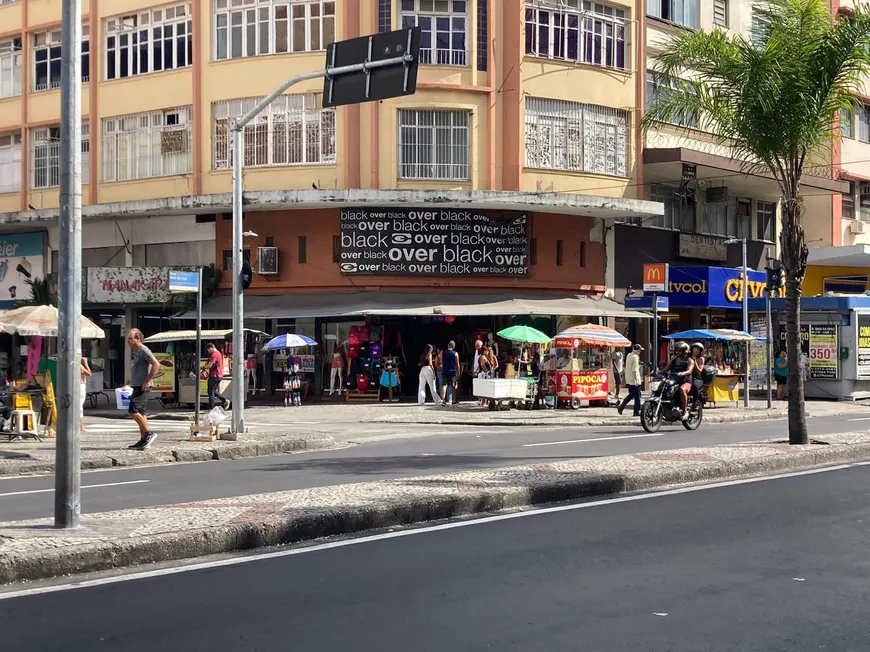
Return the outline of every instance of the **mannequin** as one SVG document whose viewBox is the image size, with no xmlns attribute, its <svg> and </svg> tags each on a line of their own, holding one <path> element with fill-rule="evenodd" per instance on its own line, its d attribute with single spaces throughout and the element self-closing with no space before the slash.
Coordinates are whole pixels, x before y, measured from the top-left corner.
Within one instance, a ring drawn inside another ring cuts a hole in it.
<svg viewBox="0 0 870 652">
<path fill-rule="evenodd" d="M 246 393 L 249 387 L 252 394 L 256 392 L 257 388 L 257 360 L 255 354 L 249 354 L 245 361 L 245 371 L 246 383 L 245 381 Z"/>
<path fill-rule="evenodd" d="M 493 332 L 489 332 L 487 336 L 487 341 L 485 345 L 491 347 L 494 354 L 498 359 L 499 353 L 498 345 L 495 341 Z"/>
<path fill-rule="evenodd" d="M 329 395 L 332 396 L 337 390 L 340 396 L 344 389 L 343 378 L 345 363 L 345 357 L 344 353 L 347 342 L 336 344 L 333 350 L 330 367 L 330 388 Z"/>
</svg>

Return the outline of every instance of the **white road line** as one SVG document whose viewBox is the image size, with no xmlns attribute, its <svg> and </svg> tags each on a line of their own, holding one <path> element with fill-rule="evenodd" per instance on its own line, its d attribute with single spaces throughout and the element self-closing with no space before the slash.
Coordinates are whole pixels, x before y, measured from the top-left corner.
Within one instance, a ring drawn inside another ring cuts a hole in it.
<svg viewBox="0 0 870 652">
<path fill-rule="evenodd" d="M 149 483 L 151 480 L 134 480 L 114 483 L 110 483 L 90 485 L 82 485 L 81 489 L 110 487 L 136 484 Z M 4 497 L 42 493 L 54 492 L 55 488 L 51 488 L 45 489 L 23 491 L 4 493 L 0 494 L 0 498 Z"/>
<path fill-rule="evenodd" d="M 656 437 L 664 436 L 670 433 L 664 432 L 662 433 L 645 433 L 633 435 L 625 435 L 609 437 L 605 437 L 582 439 L 560 441 L 523 444 L 523 447 L 533 447 L 550 446 L 570 444 L 593 442 L 607 441 L 625 439 Z"/>
<path fill-rule="evenodd" d="M 789 473 L 772 476 L 741 479 L 614 498 L 606 498 L 597 501 L 563 505 L 520 512 L 512 512 L 425 527 L 406 529 L 298 548 L 186 565 L 181 567 L 167 568 L 131 573 L 123 576 L 103 578 L 50 586 L 38 587 L 4 593 L 0 593 L 0 601 L 20 597 L 80 589 L 189 572 L 214 569 L 365 544 L 369 543 L 454 529 L 488 524 L 495 522 L 605 506 L 714 489 L 825 473 L 870 465 L 870 462 L 859 462 L 830 467 Z"/>
<path fill-rule="evenodd" d="M 870 420 L 870 417 L 865 417 L 863 418 L 857 418 L 849 419 L 846 421 L 853 422 L 862 421 L 866 421 Z"/>
</svg>

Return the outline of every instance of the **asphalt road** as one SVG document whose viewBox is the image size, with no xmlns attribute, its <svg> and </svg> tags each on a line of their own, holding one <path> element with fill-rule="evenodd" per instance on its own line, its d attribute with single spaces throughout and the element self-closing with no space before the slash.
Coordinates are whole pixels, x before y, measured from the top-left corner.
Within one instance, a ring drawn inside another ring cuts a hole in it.
<svg viewBox="0 0 870 652">
<path fill-rule="evenodd" d="M 664 428 L 653 437 L 638 428 L 594 428 L 448 427 L 453 434 L 381 442 L 338 450 L 193 464 L 170 464 L 83 473 L 82 510 L 90 513 L 303 488 L 538 462 L 634 453 L 786 436 L 784 420 L 749 423 L 704 425 L 699 431 L 689 432 L 680 427 Z M 45 517 L 53 514 L 53 477 L 0 477 L 0 520 L 5 521 Z M 809 419 L 811 435 L 846 431 L 866 427 L 867 422 L 851 417 Z"/>
<path fill-rule="evenodd" d="M 246 558 L 246 562 L 136 579 L 0 600 L 0 632 L 4 649 L 75 652 L 118 649 L 127 652 L 237 652 L 377 650 L 381 652 L 512 651 L 685 652 L 738 650 L 742 652 L 865 651 L 870 648 L 870 563 L 866 560 L 870 536 L 870 467 L 842 470 L 618 501 L 607 501 L 466 522 L 461 527 L 419 528 L 406 536 L 378 535 L 340 546 L 317 546 L 280 556 Z"/>
</svg>

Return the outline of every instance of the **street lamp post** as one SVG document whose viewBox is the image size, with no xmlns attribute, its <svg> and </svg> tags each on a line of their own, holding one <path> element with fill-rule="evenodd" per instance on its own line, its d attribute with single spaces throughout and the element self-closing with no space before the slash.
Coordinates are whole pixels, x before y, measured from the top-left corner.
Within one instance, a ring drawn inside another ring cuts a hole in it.
<svg viewBox="0 0 870 652">
<path fill-rule="evenodd" d="M 742 246 L 742 267 L 743 273 L 742 296 L 742 329 L 745 333 L 749 333 L 748 299 L 749 301 L 748 280 L 747 251 L 747 239 L 745 238 L 731 238 L 725 241 L 726 245 L 740 242 Z M 750 343 L 747 341 L 744 348 L 744 402 L 744 407 L 748 408 L 749 402 L 749 388 L 750 384 L 749 371 L 749 349 Z"/>
</svg>

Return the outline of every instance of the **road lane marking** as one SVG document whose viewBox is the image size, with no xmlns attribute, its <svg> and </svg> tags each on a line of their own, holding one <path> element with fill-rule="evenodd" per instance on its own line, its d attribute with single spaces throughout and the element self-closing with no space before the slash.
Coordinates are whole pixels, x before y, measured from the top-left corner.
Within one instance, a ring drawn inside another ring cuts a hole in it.
<svg viewBox="0 0 870 652">
<path fill-rule="evenodd" d="M 644 433 L 632 435 L 627 435 L 582 439 L 568 440 L 552 442 L 545 442 L 526 444 L 521 445 L 524 447 L 532 447 L 551 446 L 582 443 L 593 442 L 607 441 L 625 439 L 643 438 L 664 436 L 670 433 L 665 432 L 663 433 Z"/>
<path fill-rule="evenodd" d="M 849 422 L 864 421 L 870 420 L 870 417 L 865 417 L 863 418 L 858 418 L 848 419 Z"/>
<path fill-rule="evenodd" d="M 605 498 L 595 501 L 558 505 L 553 507 L 535 508 L 528 511 L 505 513 L 417 528 L 405 529 L 291 549 L 191 564 L 181 566 L 129 573 L 125 575 L 24 589 L 19 591 L 0 592 L 0 601 L 21 597 L 87 588 L 196 571 L 209 570 L 359 545 L 380 541 L 486 524 L 502 521 L 598 507 L 735 486 L 824 473 L 868 466 L 870 462 L 857 462 L 830 467 L 794 472 L 772 476 L 748 478 L 613 498 Z M 184 565 L 184 559 L 177 562 Z"/>
<path fill-rule="evenodd" d="M 149 483 L 151 480 L 135 480 L 131 481 L 127 481 L 114 483 L 110 483 L 90 485 L 82 485 L 81 489 L 94 488 L 112 487 L 116 486 Z M 22 491 L 4 493 L 0 494 L 0 498 L 5 497 L 32 494 L 54 492 L 55 488 L 51 488 L 47 489 L 43 489 Z"/>
</svg>

